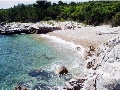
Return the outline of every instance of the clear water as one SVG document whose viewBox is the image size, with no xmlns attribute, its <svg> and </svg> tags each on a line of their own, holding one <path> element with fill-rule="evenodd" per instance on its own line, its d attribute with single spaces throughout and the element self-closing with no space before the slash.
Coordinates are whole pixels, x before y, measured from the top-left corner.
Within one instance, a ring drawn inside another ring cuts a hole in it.
<svg viewBox="0 0 120 90">
<path fill-rule="evenodd" d="M 81 71 L 77 71 L 73 69 L 77 67 L 73 65 L 78 65 L 78 61 L 80 58 L 80 57 L 75 50 L 70 49 L 69 47 L 65 48 L 65 46 L 59 43 L 56 43 L 47 39 L 43 38 L 36 39 L 33 35 L 16 35 L 8 36 L 0 35 L 0 90 L 13 90 L 14 87 L 19 85 L 24 86 L 30 89 L 31 90 L 50 90 L 51 87 L 52 89 L 53 90 L 59 87 L 59 86 L 63 86 L 65 81 L 70 79 L 73 74 L 76 74 Z M 66 66 L 69 70 L 70 71 L 69 74 L 63 77 L 61 77 L 59 76 L 54 74 L 54 71 L 58 65 L 62 65 Z M 41 69 L 45 70 L 44 71 L 38 75 L 30 75 L 31 72 L 35 70 L 39 70 Z"/>
</svg>

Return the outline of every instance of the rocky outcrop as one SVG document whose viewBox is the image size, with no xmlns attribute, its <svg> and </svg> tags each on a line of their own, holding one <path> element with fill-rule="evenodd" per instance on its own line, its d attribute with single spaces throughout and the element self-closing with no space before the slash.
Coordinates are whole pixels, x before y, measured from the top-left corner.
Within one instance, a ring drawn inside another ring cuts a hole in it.
<svg viewBox="0 0 120 90">
<path fill-rule="evenodd" d="M 43 23 L 24 23 L 26 24 L 22 23 L 8 23 L 4 25 L 0 25 L 0 33 L 5 35 L 18 34 L 24 33 L 27 34 L 35 34 L 33 33 L 39 34 L 43 34 L 54 31 L 55 30 L 61 30 L 61 27 L 59 26 L 54 26 L 50 25 L 45 22 L 41 22 Z"/>
<path fill-rule="evenodd" d="M 66 87 L 67 89 L 65 90 L 119 90 L 120 88 L 120 58 L 120 38 L 119 36 L 117 37 L 112 38 L 105 43 L 104 44 L 100 44 L 97 49 L 94 48 L 90 46 L 87 50 L 88 54 L 86 54 L 87 60 L 86 59 L 86 64 L 83 71 L 85 73 L 84 77 L 86 78 L 82 84 L 82 87 L 78 88 L 79 89 L 74 89 L 74 88 L 76 84 L 72 85 L 71 86 L 71 82 L 70 84 L 69 81 L 66 83 L 67 87 Z M 74 80 L 76 81 L 79 79 Z"/>
<path fill-rule="evenodd" d="M 91 70 L 87 70 L 88 74 L 90 71 L 90 73 L 94 73 L 95 71 L 95 75 L 91 76 L 90 75 L 89 73 L 87 77 L 88 78 L 85 83 L 84 86 L 84 88 L 80 90 L 116 90 L 118 89 L 119 90 L 120 88 L 118 87 L 119 83 L 117 82 L 120 78 L 119 73 L 120 75 L 120 71 L 119 67 L 120 69 L 119 63 L 120 65 L 120 40 L 119 36 L 117 37 L 112 38 L 105 43 L 100 45 L 98 48 L 97 53 L 99 55 L 94 55 L 90 57 L 87 61 L 87 65 L 86 66 Z M 95 81 L 96 79 L 96 83 Z M 117 89 L 115 89 L 116 87 Z"/>
</svg>

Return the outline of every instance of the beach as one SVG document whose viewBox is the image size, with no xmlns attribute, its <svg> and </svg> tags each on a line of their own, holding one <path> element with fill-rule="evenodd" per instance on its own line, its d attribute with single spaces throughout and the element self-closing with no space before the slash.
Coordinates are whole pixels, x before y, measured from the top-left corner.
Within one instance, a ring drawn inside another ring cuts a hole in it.
<svg viewBox="0 0 120 90">
<path fill-rule="evenodd" d="M 109 39 L 119 34 L 107 34 L 99 35 L 96 33 L 102 32 L 106 32 L 110 33 L 108 32 L 113 32 L 120 29 L 120 27 L 113 27 L 113 28 L 108 25 L 103 25 L 104 26 L 89 27 L 91 26 L 87 27 L 75 28 L 74 30 L 72 29 L 61 30 L 57 30 L 52 32 L 49 32 L 48 35 L 53 36 L 55 36 L 64 40 L 75 43 L 77 45 L 81 45 L 86 48 L 91 45 L 95 46 L 93 47 L 99 47 L 97 46 L 101 43 L 104 43 Z"/>
</svg>

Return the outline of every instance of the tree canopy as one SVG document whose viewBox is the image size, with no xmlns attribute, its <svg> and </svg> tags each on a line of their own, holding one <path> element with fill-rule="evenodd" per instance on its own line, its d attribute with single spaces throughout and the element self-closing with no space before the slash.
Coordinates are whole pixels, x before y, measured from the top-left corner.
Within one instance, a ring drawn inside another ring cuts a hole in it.
<svg viewBox="0 0 120 90">
<path fill-rule="evenodd" d="M 33 22 L 37 22 L 43 20 L 72 20 L 80 22 L 91 25 L 99 25 L 104 23 L 105 24 L 110 24 L 114 26 L 116 26 L 120 25 L 120 2 L 118 1 L 97 1 L 81 2 L 77 2 L 65 3 L 61 1 L 58 2 L 58 5 L 57 3 L 53 3 L 45 1 L 36 1 L 36 3 L 28 5 L 20 4 L 18 4 L 18 5 L 8 9 L 0 9 L 0 22 Z"/>
</svg>

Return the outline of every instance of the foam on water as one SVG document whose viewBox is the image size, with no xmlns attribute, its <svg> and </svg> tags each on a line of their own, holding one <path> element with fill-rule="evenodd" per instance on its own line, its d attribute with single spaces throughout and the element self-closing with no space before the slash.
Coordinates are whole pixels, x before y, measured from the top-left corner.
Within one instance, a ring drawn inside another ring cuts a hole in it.
<svg viewBox="0 0 120 90">
<path fill-rule="evenodd" d="M 72 42 L 69 42 L 56 37 L 57 36 L 50 36 L 45 34 L 41 34 L 43 35 L 40 35 L 40 37 L 43 37 L 48 39 L 50 44 L 54 47 L 55 47 L 56 50 L 60 52 L 61 53 L 59 54 L 64 53 L 64 58 L 60 59 L 61 60 L 56 60 L 56 61 L 52 63 L 50 67 L 52 68 L 48 70 L 52 70 L 52 71 L 61 66 L 66 66 L 69 70 L 70 72 L 74 74 L 78 74 L 82 69 L 82 67 L 84 63 L 84 60 L 83 62 L 82 58 L 84 55 L 84 53 L 85 49 L 80 45 L 76 45 Z M 80 47 L 80 50 L 77 50 L 76 47 Z M 53 44 L 54 43 L 56 44 Z"/>
<path fill-rule="evenodd" d="M 64 85 L 65 81 L 69 79 L 70 77 L 71 76 L 67 75 L 64 77 L 60 77 L 54 74 L 54 70 L 60 66 L 61 65 L 65 66 L 69 70 L 69 74 L 72 75 L 77 73 L 81 71 L 79 70 L 73 70 L 76 69 L 83 64 L 82 63 L 80 60 L 81 59 L 79 54 L 77 50 L 75 49 L 76 45 L 54 37 L 42 35 L 39 40 L 32 37 L 32 35 L 20 35 L 6 36 L 2 36 L 1 34 L 0 39 L 0 63 L 1 61 L 0 66 L 0 89 L 7 90 L 12 90 L 14 86 L 19 85 L 25 86 L 29 88 L 31 90 L 35 90 L 35 88 L 43 87 L 44 89 L 46 85 L 47 86 L 53 88 L 60 88 Z M 39 73 L 39 75 L 35 77 L 29 76 L 28 72 L 29 73 L 32 70 L 39 70 L 41 67 L 44 71 L 44 73 Z"/>
<path fill-rule="evenodd" d="M 39 36 L 47 38 L 53 42 L 59 43 L 65 46 L 65 48 L 69 48 L 74 50 L 75 49 L 77 48 L 75 47 L 80 47 L 80 51 L 79 49 L 78 54 L 82 55 L 81 56 L 84 54 L 85 50 L 85 48 L 80 45 L 77 45 L 72 42 L 69 42 L 61 39 L 55 36 L 45 35 L 47 34 L 42 34 Z"/>
</svg>

